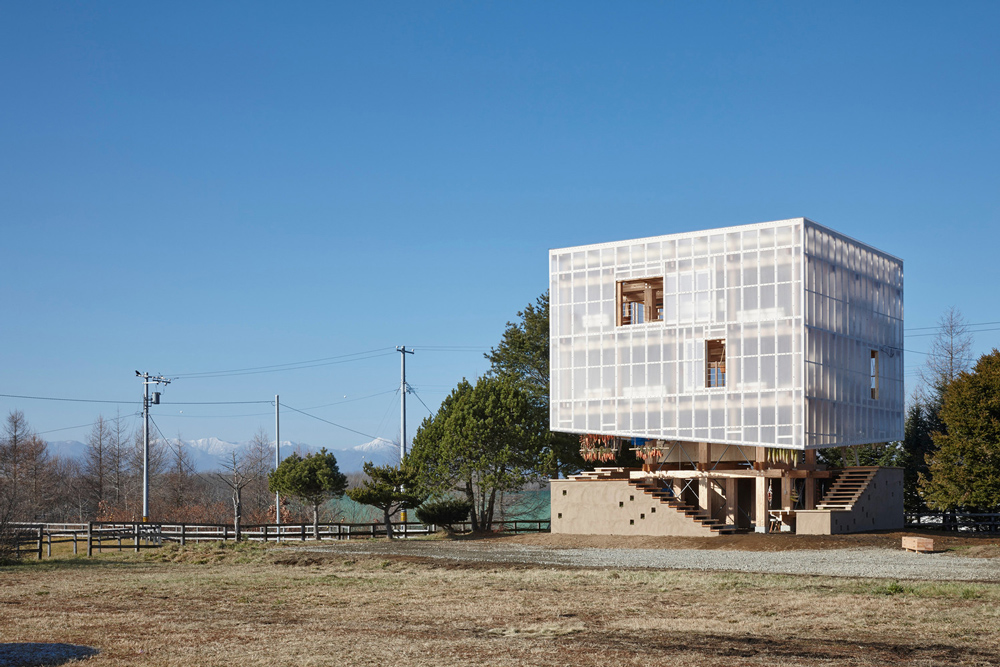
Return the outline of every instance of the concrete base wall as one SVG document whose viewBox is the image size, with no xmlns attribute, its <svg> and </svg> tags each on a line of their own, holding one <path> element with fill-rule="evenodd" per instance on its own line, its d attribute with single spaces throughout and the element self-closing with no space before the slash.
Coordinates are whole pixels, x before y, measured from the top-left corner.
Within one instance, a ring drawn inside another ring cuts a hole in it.
<svg viewBox="0 0 1000 667">
<path fill-rule="evenodd" d="M 899 468 L 880 468 L 851 510 L 813 510 L 796 512 L 796 533 L 818 535 L 851 533 L 880 530 L 901 530 L 904 526 L 903 489 L 903 470 Z"/>
<path fill-rule="evenodd" d="M 551 532 L 567 534 L 636 535 L 661 536 L 715 536 L 712 531 L 669 506 L 630 485 L 626 480 L 551 480 Z"/>
</svg>

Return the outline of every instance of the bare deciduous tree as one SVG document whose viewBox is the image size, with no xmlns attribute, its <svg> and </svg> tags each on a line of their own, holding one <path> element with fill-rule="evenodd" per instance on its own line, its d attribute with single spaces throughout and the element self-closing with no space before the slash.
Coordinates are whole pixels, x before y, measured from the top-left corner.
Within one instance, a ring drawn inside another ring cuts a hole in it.
<svg viewBox="0 0 1000 667">
<path fill-rule="evenodd" d="M 223 470 L 213 475 L 231 490 L 235 538 L 238 542 L 241 538 L 242 512 L 242 497 L 245 488 L 253 482 L 258 482 L 266 477 L 270 452 L 268 435 L 262 427 L 257 431 L 249 444 L 245 447 L 233 450 L 221 463 Z"/>
<path fill-rule="evenodd" d="M 935 414 L 941 410 L 944 392 L 960 373 L 971 369 L 972 359 L 973 338 L 959 309 L 951 306 L 939 320 L 939 328 L 924 364 L 918 372 L 925 391 L 925 402 L 932 407 Z"/>
</svg>

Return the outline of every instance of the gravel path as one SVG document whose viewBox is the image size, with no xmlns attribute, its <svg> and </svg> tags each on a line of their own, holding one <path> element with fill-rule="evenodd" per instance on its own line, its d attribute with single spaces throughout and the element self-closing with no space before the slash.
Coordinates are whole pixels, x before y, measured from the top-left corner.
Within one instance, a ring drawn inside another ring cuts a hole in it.
<svg viewBox="0 0 1000 667">
<path fill-rule="evenodd" d="M 758 551 L 674 549 L 551 548 L 503 543 L 495 541 L 463 542 L 399 540 L 395 542 L 359 540 L 334 543 L 319 549 L 329 552 L 346 554 L 389 555 L 486 563 L 511 563 L 579 567 L 639 569 L 681 569 L 899 579 L 955 581 L 1000 581 L 1000 560 L 954 556 L 941 553 L 927 554 L 912 553 L 897 549 L 859 548 L 762 552 Z"/>
</svg>

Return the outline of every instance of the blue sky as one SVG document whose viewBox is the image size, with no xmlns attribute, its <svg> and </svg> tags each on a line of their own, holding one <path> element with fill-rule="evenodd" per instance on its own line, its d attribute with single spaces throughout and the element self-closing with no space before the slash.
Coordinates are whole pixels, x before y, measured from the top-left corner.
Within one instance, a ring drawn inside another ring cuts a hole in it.
<svg viewBox="0 0 1000 667">
<path fill-rule="evenodd" d="M 408 379 L 432 409 L 462 376 L 474 377 L 487 369 L 481 353 L 498 341 L 505 322 L 546 288 L 548 248 L 805 216 L 905 259 L 907 328 L 931 327 L 946 308 L 957 305 L 970 323 L 998 322 L 1000 190 L 1000 6 L 995 3 L 298 3 L 0 3 L 0 226 L 4 243 L 0 285 L 0 394 L 131 401 L 142 393 L 135 369 L 181 377 L 167 388 L 153 418 L 167 437 L 248 439 L 259 425 L 271 429 L 270 405 L 176 405 L 220 401 L 281 401 L 369 435 L 394 437 L 398 430 L 399 344 L 418 348 L 408 362 Z M 85 439 L 90 422 L 116 405 L 0 398 L 0 413 L 19 408 L 48 439 Z M 343 449 L 367 438 L 301 415 L 285 413 L 281 438 Z M 323 359 L 376 350 L 356 361 L 272 372 L 197 378 L 182 374 Z M 977 353 L 1000 345 L 1000 330 L 976 334 Z M 409 434 L 428 410 L 411 398 Z M 924 351 L 931 339 L 913 336 L 906 349 Z M 908 381 L 925 357 L 909 353 Z"/>
</svg>

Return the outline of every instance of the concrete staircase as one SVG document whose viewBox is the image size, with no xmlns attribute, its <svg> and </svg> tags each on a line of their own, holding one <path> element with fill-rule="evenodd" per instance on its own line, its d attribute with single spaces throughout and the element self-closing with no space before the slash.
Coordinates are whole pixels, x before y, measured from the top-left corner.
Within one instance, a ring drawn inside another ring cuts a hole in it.
<svg viewBox="0 0 1000 667">
<path fill-rule="evenodd" d="M 693 521 L 700 524 L 714 533 L 721 534 L 733 534 L 737 532 L 737 527 L 732 525 L 724 525 L 719 521 L 711 517 L 708 512 L 699 508 L 685 503 L 673 496 L 672 491 L 661 486 L 657 480 L 645 479 L 630 479 L 629 484 L 638 490 L 655 499 L 661 504 L 671 508 Z"/>
<path fill-rule="evenodd" d="M 817 506 L 818 510 L 851 510 L 868 486 L 878 471 L 878 467 L 851 467 L 843 469 Z"/>
<path fill-rule="evenodd" d="M 618 479 L 629 479 L 630 469 L 626 468 L 610 467 L 600 467 L 590 471 L 586 471 L 570 477 L 569 479 L 576 481 L 594 481 Z"/>
</svg>

